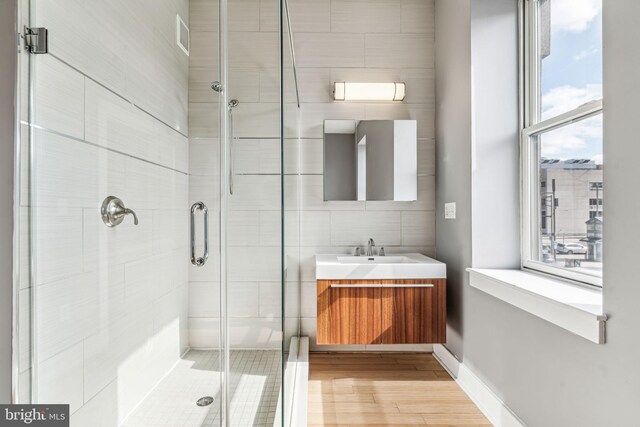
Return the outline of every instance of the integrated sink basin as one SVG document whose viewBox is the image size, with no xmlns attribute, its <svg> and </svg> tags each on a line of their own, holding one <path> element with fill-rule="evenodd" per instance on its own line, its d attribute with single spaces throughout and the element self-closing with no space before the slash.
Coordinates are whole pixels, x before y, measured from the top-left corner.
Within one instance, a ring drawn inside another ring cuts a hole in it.
<svg viewBox="0 0 640 427">
<path fill-rule="evenodd" d="M 322 254 L 316 255 L 316 280 L 332 279 L 336 280 L 351 279 L 385 279 L 446 278 L 446 268 L 445 264 L 421 254 L 412 253 L 408 254 L 369 257 L 365 256 L 353 256 L 338 254 Z"/>
</svg>

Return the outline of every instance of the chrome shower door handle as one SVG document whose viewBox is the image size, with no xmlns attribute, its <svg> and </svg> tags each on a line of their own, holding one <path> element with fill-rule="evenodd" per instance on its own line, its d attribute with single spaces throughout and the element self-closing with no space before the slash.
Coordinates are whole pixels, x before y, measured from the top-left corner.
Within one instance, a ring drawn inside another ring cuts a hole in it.
<svg viewBox="0 0 640 427">
<path fill-rule="evenodd" d="M 235 100 L 231 100 L 228 106 L 229 130 L 229 194 L 233 196 L 234 190 L 234 135 L 233 110 L 239 101 Z M 235 101 L 235 103 L 232 102 Z"/>
<path fill-rule="evenodd" d="M 208 209 L 203 202 L 197 202 L 192 205 L 191 210 L 191 260 L 192 264 L 198 267 L 204 266 L 209 256 L 208 241 Z M 202 257 L 196 257 L 195 250 L 195 214 L 197 210 L 202 210 L 204 213 L 204 252 Z"/>
</svg>

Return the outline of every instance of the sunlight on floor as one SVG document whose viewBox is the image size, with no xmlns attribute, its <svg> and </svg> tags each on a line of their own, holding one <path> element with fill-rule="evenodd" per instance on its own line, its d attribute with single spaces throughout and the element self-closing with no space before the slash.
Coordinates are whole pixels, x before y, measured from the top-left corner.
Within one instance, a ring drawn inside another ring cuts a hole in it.
<svg viewBox="0 0 640 427">
<path fill-rule="evenodd" d="M 190 350 L 176 366 L 127 419 L 123 425 L 127 427 L 174 426 L 215 426 L 220 424 L 220 410 L 221 398 L 220 394 L 221 374 L 219 367 L 219 352 L 214 350 Z M 231 350 L 230 375 L 230 402 L 231 426 L 273 426 L 280 389 L 280 357 L 278 351 L 266 350 Z M 204 396 L 214 397 L 214 403 L 205 407 L 198 407 L 195 401 Z"/>
</svg>

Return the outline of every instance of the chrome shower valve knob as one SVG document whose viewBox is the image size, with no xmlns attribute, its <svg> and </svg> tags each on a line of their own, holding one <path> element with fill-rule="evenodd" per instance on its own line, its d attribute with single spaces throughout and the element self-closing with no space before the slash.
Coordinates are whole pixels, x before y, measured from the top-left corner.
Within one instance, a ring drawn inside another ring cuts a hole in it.
<svg viewBox="0 0 640 427">
<path fill-rule="evenodd" d="M 109 227 L 114 227 L 122 223 L 126 215 L 132 215 L 134 219 L 134 224 L 138 226 L 138 218 L 134 211 L 125 207 L 121 199 L 114 196 L 108 196 L 103 202 L 101 208 L 101 216 L 104 223 Z"/>
</svg>

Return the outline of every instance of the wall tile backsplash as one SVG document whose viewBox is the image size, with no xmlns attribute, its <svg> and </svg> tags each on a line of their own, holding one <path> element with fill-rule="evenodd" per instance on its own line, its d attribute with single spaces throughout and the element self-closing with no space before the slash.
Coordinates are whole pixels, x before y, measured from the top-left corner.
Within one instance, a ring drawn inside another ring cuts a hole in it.
<svg viewBox="0 0 640 427">
<path fill-rule="evenodd" d="M 316 2 L 325 5 L 329 15 L 309 15 L 306 19 L 316 19 L 327 33 L 319 34 L 322 30 L 297 26 L 294 16 L 307 14 L 307 1 L 291 0 L 291 6 L 301 99 L 301 134 L 303 138 L 299 143 L 303 151 L 313 153 L 314 159 L 306 157 L 304 162 L 319 165 L 304 172 L 299 178 L 300 192 L 300 292 L 301 334 L 310 336 L 311 350 L 340 350 L 348 347 L 315 347 L 316 318 L 315 253 L 351 253 L 355 246 L 365 246 L 369 237 L 374 239 L 378 247 L 385 246 L 387 253 L 402 252 L 418 252 L 435 256 L 435 162 L 434 116 L 435 106 L 434 48 L 434 2 L 430 0 L 336 0 Z M 418 202 L 324 202 L 322 171 L 322 127 L 324 119 L 414 119 L 418 121 Z M 404 81 L 407 86 L 407 95 L 403 103 L 340 103 L 332 101 L 331 84 L 335 81 L 383 82 Z M 319 241 L 314 231 L 321 225 L 325 235 Z M 363 347 L 349 350 L 376 349 L 375 345 Z M 319 149 L 306 149 L 310 145 Z"/>
</svg>

